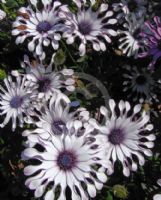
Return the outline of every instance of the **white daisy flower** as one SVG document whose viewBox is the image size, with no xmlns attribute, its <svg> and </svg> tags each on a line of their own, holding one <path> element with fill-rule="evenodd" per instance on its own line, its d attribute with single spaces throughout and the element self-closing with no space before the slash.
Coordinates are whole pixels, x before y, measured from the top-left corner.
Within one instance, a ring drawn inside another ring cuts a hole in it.
<svg viewBox="0 0 161 200">
<path fill-rule="evenodd" d="M 75 81 L 73 77 L 74 72 L 73 71 L 72 69 L 64 69 L 60 71 L 53 71 L 52 68 L 52 61 L 47 67 L 42 64 L 43 63 L 37 61 L 33 63 L 30 62 L 28 57 L 26 55 L 24 58 L 24 62 L 22 63 L 22 67 L 27 70 L 26 71 L 27 75 L 26 75 L 28 80 L 35 86 L 37 86 L 38 94 L 38 98 L 44 98 L 47 100 L 52 96 L 54 92 L 60 92 L 60 89 L 64 88 L 69 91 L 71 92 L 75 90 Z"/>
<path fill-rule="evenodd" d="M 96 120 L 92 119 L 90 121 L 95 128 L 100 131 L 101 135 L 100 136 L 102 144 L 107 148 L 107 152 L 106 156 L 108 161 L 110 159 L 113 163 L 113 167 L 117 160 L 121 162 L 123 167 L 123 173 L 126 177 L 130 175 L 130 170 L 136 171 L 138 167 L 138 163 L 142 166 L 145 162 L 143 155 L 144 154 L 147 156 L 152 156 L 152 153 L 150 149 L 154 146 L 153 140 L 154 141 L 156 137 L 152 134 L 147 133 L 153 129 L 153 125 L 149 123 L 149 115 L 144 112 L 141 112 L 141 105 L 136 105 L 132 110 L 129 103 L 121 100 L 117 107 L 115 101 L 110 99 L 109 104 L 110 111 L 105 108 L 106 107 L 101 107 L 100 112 L 105 118 L 105 122 L 101 125 L 96 122 Z"/>
<path fill-rule="evenodd" d="M 28 130 L 24 131 L 23 136 L 28 136 L 28 140 L 32 142 L 32 138 L 35 137 L 35 134 L 42 138 L 46 139 L 50 138 L 50 135 L 55 135 L 59 136 L 65 133 L 69 127 L 70 129 L 73 127 L 79 129 L 81 128 L 83 123 L 87 122 L 89 119 L 89 112 L 84 108 L 79 108 L 75 111 L 71 112 L 70 109 L 70 101 L 68 97 L 62 93 L 54 93 L 48 104 L 44 105 L 39 111 L 33 114 L 34 119 L 30 118 L 30 117 L 26 119 L 28 124 L 29 123 L 36 125 L 36 129 L 32 130 Z M 35 117 L 37 117 L 38 121 L 35 121 Z M 67 128 L 67 124 L 68 122 L 68 126 Z"/>
<path fill-rule="evenodd" d="M 31 88 L 30 83 L 26 84 L 26 79 L 25 77 L 21 78 L 20 76 L 18 77 L 17 78 L 16 82 L 13 81 L 10 75 L 8 78 L 4 79 L 5 89 L 1 86 L 0 89 L 1 93 L 0 94 L 0 109 L 1 111 L 0 115 L 6 115 L 5 119 L 4 120 L 0 125 L 2 128 L 12 119 L 12 131 L 14 131 L 17 125 L 17 118 L 19 121 L 19 126 L 22 127 L 23 127 L 24 121 L 24 116 L 26 116 L 32 108 L 31 102 L 33 103 L 35 100 L 37 95 L 36 94 L 33 86 L 31 90 Z"/>
<path fill-rule="evenodd" d="M 121 2 L 119 3 L 114 3 L 113 5 L 114 11 L 119 12 L 119 14 L 117 16 L 118 20 L 119 19 L 126 17 L 127 15 L 134 16 L 138 19 L 139 18 L 140 18 L 144 17 L 147 11 L 146 7 L 147 3 L 147 0 L 121 0 Z"/>
<path fill-rule="evenodd" d="M 118 33 L 121 37 L 122 36 L 119 40 L 120 44 L 119 45 L 119 49 L 122 50 L 123 54 L 127 55 L 127 57 L 135 56 L 133 57 L 137 58 L 138 57 L 138 53 L 140 48 L 142 49 L 144 48 L 142 44 L 141 46 L 141 40 L 139 34 L 141 30 L 141 28 L 144 22 L 143 18 L 142 18 L 139 20 L 137 20 L 134 16 L 130 19 L 129 17 L 126 17 L 126 21 L 128 22 L 123 25 L 124 26 L 126 30 L 124 31 L 122 30 L 118 31 Z"/>
<path fill-rule="evenodd" d="M 88 42 L 92 44 L 94 50 L 99 51 L 104 51 L 106 50 L 105 41 L 104 43 L 105 39 L 108 43 L 111 43 L 111 36 L 115 36 L 118 34 L 111 28 L 115 23 L 116 25 L 117 21 L 115 18 L 111 18 L 113 15 L 113 11 L 109 11 L 108 8 L 108 4 L 101 4 L 101 5 L 97 11 L 92 10 L 91 6 L 87 9 L 86 10 L 85 5 L 86 1 L 76 0 L 74 0 L 74 1 L 78 8 L 78 10 L 76 14 L 71 13 L 70 11 L 66 12 L 60 12 L 59 15 L 64 21 L 64 22 L 69 29 L 68 28 L 66 32 L 64 32 L 63 37 L 68 39 L 66 40 L 67 44 L 71 44 L 74 43 L 74 42 L 77 37 L 80 41 L 79 50 L 80 56 L 82 56 L 86 54 L 86 47 L 88 43 Z M 96 1 L 92 1 L 91 4 L 93 3 Z M 102 15 L 102 17 L 99 16 Z"/>
<path fill-rule="evenodd" d="M 19 44 L 24 42 L 26 38 L 30 38 L 31 40 L 28 44 L 28 49 L 32 52 L 34 52 L 42 59 L 46 58 L 45 57 L 44 47 L 48 47 L 51 44 L 54 50 L 57 50 L 59 47 L 59 41 L 61 38 L 60 32 L 58 31 L 63 30 L 64 25 L 61 24 L 58 15 L 58 11 L 59 13 L 60 9 L 65 10 L 66 6 L 61 6 L 61 3 L 58 1 L 45 0 L 41 0 L 41 1 L 43 5 L 43 9 L 39 10 L 38 5 L 38 1 L 36 0 L 30 0 L 31 4 L 31 5 L 26 8 L 22 7 L 19 9 L 18 16 L 16 20 L 13 24 L 13 28 L 12 35 L 17 36 L 16 40 L 16 44 Z"/>
<path fill-rule="evenodd" d="M 76 136 L 78 130 L 75 130 L 75 134 L 71 135 L 72 134 L 62 135 L 61 137 L 51 136 L 50 140 L 46 140 L 39 137 L 35 134 L 35 141 L 45 150 L 40 152 L 37 148 L 27 148 L 23 153 L 24 156 L 29 159 L 33 159 L 37 160 L 41 162 L 41 164 L 35 165 L 30 165 L 24 168 L 24 174 L 27 176 L 32 176 L 27 179 L 25 183 L 28 188 L 35 191 L 34 193 L 35 197 L 40 197 L 44 194 L 44 200 L 52 200 L 56 199 L 60 200 L 69 198 L 73 200 L 80 199 L 87 200 L 96 196 L 96 190 L 101 190 L 104 184 L 107 180 L 105 173 L 105 168 L 110 169 L 111 167 L 110 163 L 104 160 L 104 152 L 102 151 L 102 147 L 98 145 L 96 138 L 92 143 L 87 142 L 88 138 L 89 129 L 85 129 L 85 134 L 79 137 Z"/>
<path fill-rule="evenodd" d="M 157 81 L 154 80 L 152 72 L 145 68 L 141 68 L 140 70 L 135 66 L 129 67 L 131 66 L 124 66 L 125 70 L 126 68 L 126 73 L 122 74 L 125 79 L 125 81 L 123 83 L 124 87 L 123 91 L 126 92 L 127 92 L 127 96 L 128 98 L 132 97 L 133 101 L 137 101 L 139 100 L 141 104 L 144 101 L 150 102 L 151 99 L 153 99 L 157 101 L 157 97 L 155 93 L 154 94 L 154 89 L 157 85 L 158 84 Z"/>
<path fill-rule="evenodd" d="M 161 194 L 156 194 L 155 196 L 154 194 L 153 200 L 161 200 Z M 160 178 L 157 182 L 158 185 L 161 186 L 161 180 Z"/>
</svg>

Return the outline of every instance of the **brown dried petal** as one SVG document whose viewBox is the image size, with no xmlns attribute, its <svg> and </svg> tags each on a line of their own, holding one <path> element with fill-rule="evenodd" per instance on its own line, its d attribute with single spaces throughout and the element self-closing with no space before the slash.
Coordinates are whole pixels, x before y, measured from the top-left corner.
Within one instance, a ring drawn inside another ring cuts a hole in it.
<svg viewBox="0 0 161 200">
<path fill-rule="evenodd" d="M 18 11 L 17 15 L 20 16 L 24 17 L 22 18 L 29 19 L 30 18 L 28 14 L 27 13 L 23 13 L 19 11 Z"/>
</svg>

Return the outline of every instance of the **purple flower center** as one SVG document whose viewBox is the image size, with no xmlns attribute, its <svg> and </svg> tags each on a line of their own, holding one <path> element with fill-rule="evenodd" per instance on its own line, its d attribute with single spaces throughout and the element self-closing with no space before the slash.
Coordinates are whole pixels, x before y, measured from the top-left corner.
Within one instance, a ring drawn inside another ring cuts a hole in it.
<svg viewBox="0 0 161 200">
<path fill-rule="evenodd" d="M 48 32 L 51 28 L 51 24 L 50 23 L 46 21 L 41 21 L 43 22 L 38 22 L 40 23 L 36 26 L 38 27 L 36 28 L 39 33 Z"/>
<path fill-rule="evenodd" d="M 122 143 L 124 141 L 125 137 L 125 133 L 123 129 L 119 128 L 113 128 L 110 132 L 110 134 L 108 136 L 109 141 L 114 145 L 118 145 Z"/>
<path fill-rule="evenodd" d="M 52 132 L 57 135 L 58 135 L 62 134 L 64 129 L 66 126 L 66 124 L 61 120 L 55 120 L 57 121 L 53 121 L 52 126 Z"/>
<path fill-rule="evenodd" d="M 48 78 L 44 78 L 46 77 L 43 78 L 38 80 L 38 87 L 39 85 L 38 90 L 39 92 L 43 92 L 43 93 L 47 92 L 50 88 L 51 80 Z"/>
<path fill-rule="evenodd" d="M 59 154 L 57 159 L 57 163 L 60 168 L 61 169 L 65 171 L 70 170 L 75 167 L 77 161 L 76 156 L 73 152 L 64 150 L 65 151 L 60 152 L 60 154 Z"/>
<path fill-rule="evenodd" d="M 80 33 L 82 33 L 84 35 L 88 35 L 92 30 L 92 26 L 90 22 L 88 21 L 81 21 L 78 25 L 78 26 Z"/>
<path fill-rule="evenodd" d="M 134 0 L 132 0 L 128 2 L 128 8 L 130 12 L 132 12 L 136 11 L 136 10 L 138 6 L 137 2 Z"/>
<path fill-rule="evenodd" d="M 136 83 L 139 85 L 144 85 L 147 81 L 146 77 L 143 75 L 139 75 L 136 79 Z"/>
<path fill-rule="evenodd" d="M 23 97 L 19 96 L 16 96 L 12 98 L 10 102 L 10 106 L 13 108 L 17 109 L 17 108 L 21 107 L 21 106 L 23 102 Z"/>
</svg>

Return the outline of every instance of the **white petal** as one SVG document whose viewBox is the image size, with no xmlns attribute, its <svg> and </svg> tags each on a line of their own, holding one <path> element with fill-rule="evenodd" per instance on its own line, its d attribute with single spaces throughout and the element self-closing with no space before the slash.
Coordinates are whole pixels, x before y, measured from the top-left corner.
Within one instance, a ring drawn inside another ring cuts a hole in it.
<svg viewBox="0 0 161 200">
<path fill-rule="evenodd" d="M 70 78 L 66 80 L 65 83 L 67 85 L 71 85 L 75 83 L 75 80 L 71 78 Z"/>
<path fill-rule="evenodd" d="M 37 188 L 36 189 L 34 193 L 36 198 L 38 198 L 42 196 L 45 190 L 45 189 L 44 185 L 42 185 Z"/>
<path fill-rule="evenodd" d="M 97 176 L 100 181 L 104 183 L 107 181 L 107 177 L 104 173 L 98 172 L 97 171 Z"/>
<path fill-rule="evenodd" d="M 35 45 L 34 41 L 30 41 L 32 42 L 28 43 L 28 47 L 29 51 L 32 51 L 30 52 L 34 51 L 35 47 Z"/>
<path fill-rule="evenodd" d="M 107 107 L 101 106 L 100 110 L 101 114 L 105 115 L 103 116 L 108 116 L 108 112 L 106 108 Z"/>
<path fill-rule="evenodd" d="M 37 0 L 30 0 L 31 4 L 35 6 L 35 8 L 37 4 Z"/>
<path fill-rule="evenodd" d="M 93 43 L 93 49 L 96 51 L 100 51 L 100 45 L 97 43 Z"/>
<path fill-rule="evenodd" d="M 153 200 L 161 200 L 161 194 L 156 194 L 158 195 L 154 195 Z"/>
<path fill-rule="evenodd" d="M 108 23 L 111 24 L 116 24 L 117 22 L 117 20 L 115 19 L 112 19 L 108 20 Z"/>
<path fill-rule="evenodd" d="M 96 195 L 96 188 L 91 184 L 87 184 L 87 190 L 90 196 L 90 197 L 94 198 Z"/>
<path fill-rule="evenodd" d="M 161 186 L 161 180 L 160 178 L 157 182 L 158 185 Z"/>
<path fill-rule="evenodd" d="M 77 130 L 82 127 L 82 122 L 78 120 L 77 120 L 75 121 L 74 122 L 74 128 Z"/>
<path fill-rule="evenodd" d="M 86 48 L 85 44 L 81 43 L 81 45 L 79 47 L 80 56 L 84 56 L 86 52 Z"/>
<path fill-rule="evenodd" d="M 103 12 L 107 10 L 108 8 L 108 4 L 104 4 L 102 3 L 99 9 L 99 12 Z"/>
<path fill-rule="evenodd" d="M 134 114 L 138 113 L 138 111 L 139 113 L 141 109 L 141 105 L 139 104 L 135 106 L 134 109 Z"/>
<path fill-rule="evenodd" d="M 54 191 L 50 190 L 45 194 L 44 200 L 54 200 L 55 196 Z"/>
<path fill-rule="evenodd" d="M 131 176 L 130 175 L 130 170 L 126 167 L 124 166 L 123 170 L 123 174 L 127 177 Z"/>
<path fill-rule="evenodd" d="M 71 69 L 63 69 L 61 72 L 63 75 L 70 76 L 74 74 L 74 71 Z"/>
</svg>

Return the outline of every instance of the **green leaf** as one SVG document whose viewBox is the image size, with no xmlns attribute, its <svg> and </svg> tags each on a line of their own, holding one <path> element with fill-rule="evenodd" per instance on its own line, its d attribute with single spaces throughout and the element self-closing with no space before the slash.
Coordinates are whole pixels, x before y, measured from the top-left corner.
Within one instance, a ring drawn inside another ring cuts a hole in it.
<svg viewBox="0 0 161 200">
<path fill-rule="evenodd" d="M 84 83 L 80 80 L 76 80 L 76 83 L 79 88 L 85 88 L 85 87 Z"/>
<path fill-rule="evenodd" d="M 4 143 L 4 141 L 1 137 L 0 139 L 0 144 L 3 145 Z"/>
<path fill-rule="evenodd" d="M 54 57 L 54 61 L 55 65 L 57 65 L 58 66 L 63 64 L 66 60 L 66 56 L 63 50 L 61 49 L 59 49 Z"/>
<path fill-rule="evenodd" d="M 80 57 L 77 61 L 78 63 L 85 62 L 88 58 L 89 57 L 85 55 L 85 56 Z"/>
<path fill-rule="evenodd" d="M 107 196 L 106 200 L 113 200 L 113 196 L 109 193 L 111 192 L 108 192 L 108 196 Z"/>
<path fill-rule="evenodd" d="M 13 0 L 7 0 L 6 5 L 7 7 L 12 8 L 16 8 L 20 6 L 18 4 L 17 1 Z"/>
<path fill-rule="evenodd" d="M 5 70 L 1 69 L 0 70 L 0 80 L 1 80 L 5 79 L 7 75 L 6 74 Z"/>
</svg>

